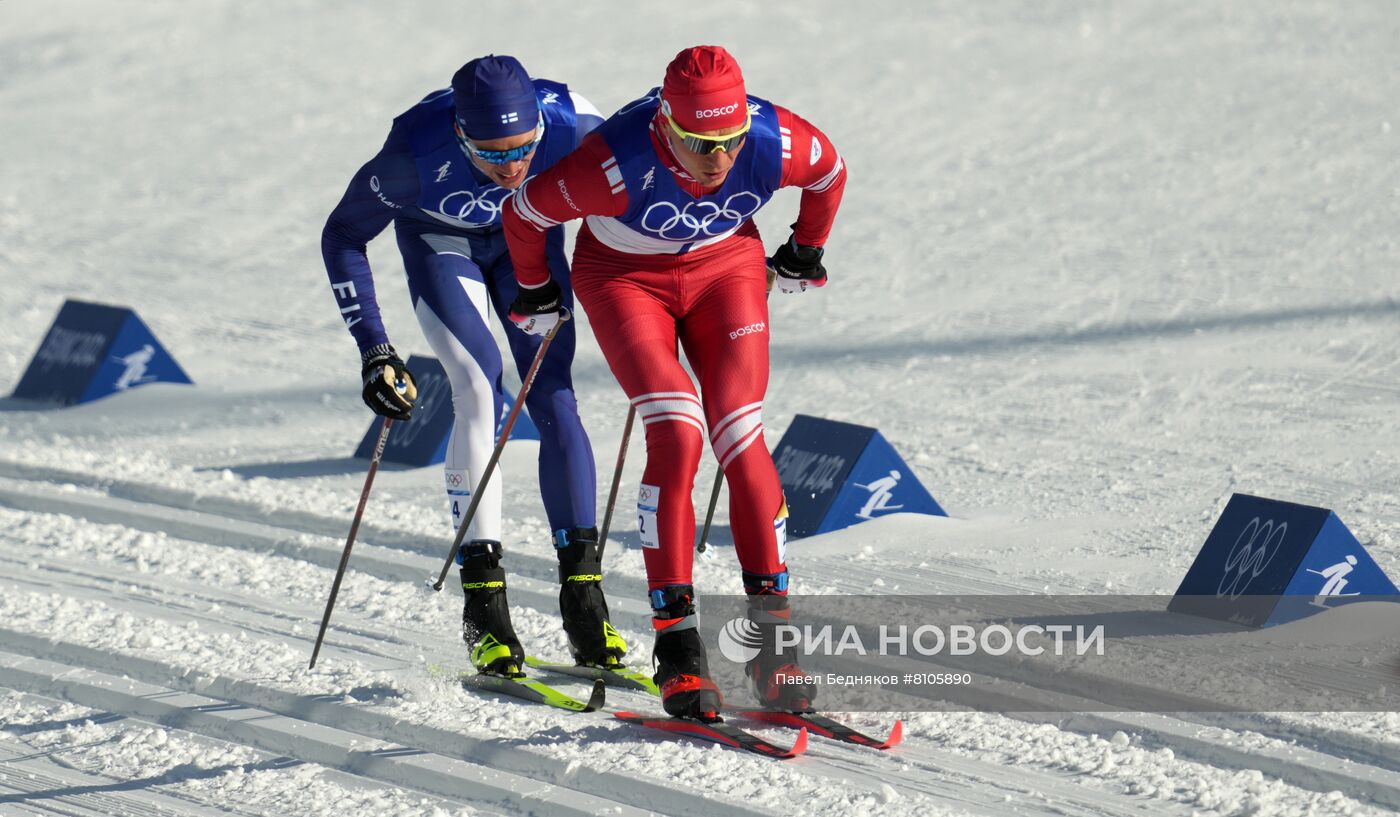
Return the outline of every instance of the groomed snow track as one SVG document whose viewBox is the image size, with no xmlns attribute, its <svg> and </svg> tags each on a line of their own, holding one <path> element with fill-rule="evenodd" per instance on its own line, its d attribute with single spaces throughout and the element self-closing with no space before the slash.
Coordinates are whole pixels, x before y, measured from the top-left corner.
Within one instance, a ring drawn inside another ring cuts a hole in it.
<svg viewBox="0 0 1400 817">
<path fill-rule="evenodd" d="M 482 734 L 410 720 L 380 703 L 396 693 L 378 687 L 307 696 L 262 679 L 244 678 L 70 640 L 61 633 L 31 632 L 0 626 L 0 686 L 242 746 L 288 762 L 314 764 L 345 775 L 488 811 L 505 813 L 608 814 L 770 814 L 776 811 L 721 787 L 712 791 L 669 778 L 666 768 L 629 769 L 613 762 L 632 743 L 656 743 L 602 716 L 571 716 L 533 734 Z M 1112 778 L 1086 780 L 1072 769 L 1013 764 L 990 753 L 946 748 L 934 737 L 920 734 L 917 715 L 904 747 L 885 755 L 815 740 L 809 756 L 783 769 L 843 783 L 853 800 L 874 808 L 923 803 L 951 813 L 1002 814 L 1010 801 L 1023 813 L 1117 815 L 1190 813 L 1188 802 L 1123 790 Z M 1135 745 L 1212 769 L 1259 772 L 1301 790 L 1342 793 L 1365 803 L 1400 809 L 1400 763 L 1386 745 L 1352 732 L 1308 729 L 1263 717 L 1084 714 L 1017 717 L 1031 730 L 1049 728 L 1093 737 L 1125 733 Z M 96 480 L 78 473 L 0 461 L 0 504 L 26 512 L 120 526 L 214 547 L 281 556 L 327 569 L 338 559 L 341 521 L 299 512 L 285 513 L 160 486 Z M 283 599 L 280 605 L 228 588 L 74 562 L 43 563 L 7 548 L 0 559 L 10 590 L 101 600 L 139 618 L 194 620 L 203 633 L 276 640 L 307 653 L 320 599 Z M 340 611 L 324 662 L 361 660 L 405 667 L 443 642 L 440 634 L 411 626 L 390 627 Z M 371 526 L 357 550 L 352 569 L 391 582 L 419 583 L 432 560 L 417 542 Z M 512 603 L 553 615 L 552 563 L 522 553 L 516 565 L 526 577 L 513 586 Z M 562 743 L 602 744 L 596 761 L 565 761 L 548 748 Z M 635 580 L 623 579 L 613 615 L 642 615 Z M 739 776 L 759 774 L 769 761 L 733 757 Z M 647 705 L 641 697 L 610 689 L 614 705 Z M 502 700 L 489 705 L 532 713 L 530 706 Z"/>
</svg>

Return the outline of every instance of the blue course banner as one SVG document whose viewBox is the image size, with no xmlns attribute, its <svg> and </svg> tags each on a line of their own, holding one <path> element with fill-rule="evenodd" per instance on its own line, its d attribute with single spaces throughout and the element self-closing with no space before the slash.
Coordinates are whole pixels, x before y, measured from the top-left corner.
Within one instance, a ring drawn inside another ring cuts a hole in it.
<svg viewBox="0 0 1400 817">
<path fill-rule="evenodd" d="M 1334 513 L 1328 509 L 1234 493 L 1178 589 L 1168 609 L 1255 627 L 1273 626 L 1344 604 L 1354 597 L 1400 596 L 1400 592 L 1372 557 Z"/>
<path fill-rule="evenodd" d="M 64 405 L 81 404 L 154 382 L 189 384 L 193 382 L 134 311 L 128 308 L 71 300 L 66 300 L 14 391 L 12 397 Z"/>
<path fill-rule="evenodd" d="M 413 354 L 405 363 L 413 375 L 419 392 L 410 422 L 393 424 L 382 456 L 383 461 L 416 467 L 426 466 L 443 462 L 453 426 L 454 415 L 451 400 L 451 386 L 445 371 L 437 358 Z M 539 431 L 523 409 L 512 431 L 511 440 L 539 439 Z M 375 417 L 355 452 L 354 457 L 367 459 L 372 455 L 379 428 L 379 420 Z M 502 424 L 515 398 L 507 392 L 499 392 L 498 397 L 499 412 Z"/>
<path fill-rule="evenodd" d="M 836 530 L 891 513 L 914 513 L 947 516 L 894 449 L 875 428 L 797 414 L 773 454 L 788 503 L 788 534 L 796 538 Z"/>
</svg>

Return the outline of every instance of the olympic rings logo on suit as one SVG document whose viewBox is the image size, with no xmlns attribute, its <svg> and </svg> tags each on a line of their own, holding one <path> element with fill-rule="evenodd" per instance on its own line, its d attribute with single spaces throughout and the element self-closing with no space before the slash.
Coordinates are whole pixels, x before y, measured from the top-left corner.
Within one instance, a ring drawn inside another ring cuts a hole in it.
<svg viewBox="0 0 1400 817">
<path fill-rule="evenodd" d="M 463 222 L 469 226 L 488 226 L 496 221 L 505 202 L 515 191 L 493 186 L 477 192 L 469 190 L 459 190 L 448 195 L 441 200 L 439 210 L 443 215 Z"/>
<path fill-rule="evenodd" d="M 750 217 L 762 207 L 763 200 L 753 192 L 743 191 L 732 195 L 721 205 L 714 202 L 698 201 L 688 202 L 682 209 L 668 201 L 659 201 L 649 206 L 641 218 L 641 226 L 646 230 L 668 240 L 687 241 L 698 238 L 702 235 L 713 237 L 731 230 L 744 220 Z"/>
<path fill-rule="evenodd" d="M 1259 517 L 1254 517 L 1241 531 L 1225 562 L 1223 575 L 1217 590 L 1217 597 L 1228 596 L 1232 602 L 1243 594 L 1253 580 L 1261 575 L 1282 547 L 1288 526 L 1286 522 L 1277 524 L 1270 520 L 1261 521 Z"/>
</svg>

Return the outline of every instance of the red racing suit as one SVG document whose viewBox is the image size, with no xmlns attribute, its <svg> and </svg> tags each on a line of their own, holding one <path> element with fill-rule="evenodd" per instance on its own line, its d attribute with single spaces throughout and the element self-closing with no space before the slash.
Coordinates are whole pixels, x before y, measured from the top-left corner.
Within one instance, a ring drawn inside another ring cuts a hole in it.
<svg viewBox="0 0 1400 817">
<path fill-rule="evenodd" d="M 695 522 L 691 494 L 703 446 L 707 438 L 729 482 L 731 527 L 742 572 L 759 577 L 785 574 L 786 507 L 777 471 L 763 437 L 761 410 L 770 372 L 765 252 L 752 216 L 779 186 L 804 188 L 794 232 L 798 245 L 822 246 L 827 238 L 845 186 L 845 165 L 827 138 L 805 120 L 782 108 L 750 96 L 751 128 L 728 176 L 718 188 L 706 189 L 684 172 L 659 128 L 667 127 L 654 93 L 623 108 L 556 165 L 532 178 L 508 201 L 502 219 L 517 279 L 527 289 L 547 284 L 546 230 L 564 221 L 584 217 L 573 260 L 573 286 L 611 369 L 644 423 L 648 453 L 637 508 L 650 589 L 691 583 Z M 678 343 L 699 380 L 699 393 L 678 360 Z"/>
</svg>

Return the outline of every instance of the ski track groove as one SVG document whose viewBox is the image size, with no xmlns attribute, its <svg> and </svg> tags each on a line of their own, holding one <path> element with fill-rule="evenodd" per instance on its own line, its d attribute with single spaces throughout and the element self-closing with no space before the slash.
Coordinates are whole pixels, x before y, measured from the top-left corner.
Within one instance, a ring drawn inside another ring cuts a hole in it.
<svg viewBox="0 0 1400 817">
<path fill-rule="evenodd" d="M 343 521 L 311 517 L 307 514 L 271 512 L 235 503 L 236 513 L 199 507 L 200 499 L 188 494 L 186 504 L 175 503 L 173 497 L 159 494 L 172 502 L 135 498 L 142 492 L 131 488 L 104 496 L 90 496 L 74 493 L 38 494 L 15 487 L 41 478 L 103 490 L 102 481 L 50 475 L 42 478 L 18 476 L 0 461 L 0 476 L 18 481 L 7 486 L 0 483 L 0 503 L 24 511 L 41 511 L 86 518 L 209 544 L 265 553 L 272 553 L 334 569 L 338 564 L 345 534 Z M 421 584 L 429 577 L 429 565 L 443 555 L 422 545 L 422 538 L 363 524 L 353 555 L 356 569 L 382 579 Z M 557 571 L 557 563 L 526 553 L 511 552 L 512 565 L 526 582 L 512 584 L 512 599 L 518 593 L 535 598 L 535 606 L 557 604 L 551 583 Z M 620 576 L 608 578 L 613 595 L 624 594 L 614 604 L 624 611 L 649 614 L 642 603 L 633 599 L 645 597 L 645 583 Z M 327 543 L 311 544 L 303 541 L 307 535 L 327 538 Z"/>
<path fill-rule="evenodd" d="M 497 768 L 399 745 L 377 746 L 368 750 L 355 748 L 359 735 L 328 725 L 277 715 L 250 705 L 178 690 L 155 683 L 75 667 L 71 664 L 0 651 L 0 683 L 22 692 L 42 695 L 219 740 L 225 740 L 439 798 L 454 800 L 496 813 L 591 815 L 606 808 L 625 815 L 643 815 L 646 811 L 591 793 L 538 780 L 526 780 Z M 395 743 L 375 737 L 374 743 Z"/>
<path fill-rule="evenodd" d="M 1129 800 L 1121 807 L 1094 800 L 1082 787 L 1052 773 L 1032 768 L 1019 769 L 1012 779 L 988 773 L 988 764 L 927 748 L 935 757 L 920 763 L 921 778 L 913 780 L 891 772 L 889 758 L 908 763 L 903 751 L 892 755 L 815 739 L 807 761 L 825 763 L 831 774 L 845 779 L 859 789 L 869 785 L 862 780 L 869 777 L 897 788 L 915 791 L 940 800 L 955 802 L 993 817 L 1002 813 L 1003 796 L 1040 798 L 1050 814 L 1085 814 L 1115 817 L 1142 814 L 1160 806 Z M 40 647 L 39 638 L 0 630 L 0 645 L 31 656 L 41 652 L 43 657 L 94 669 L 133 674 L 129 659 L 100 658 L 96 651 L 74 645 L 60 649 Z M 62 582 L 51 586 L 61 588 L 86 587 L 101 595 L 132 583 L 131 575 L 105 577 L 74 569 L 47 568 L 49 572 L 81 578 L 82 583 Z M 171 586 L 135 600 L 146 617 L 158 618 L 169 614 L 163 594 L 178 600 L 192 585 L 175 577 L 163 577 Z M 253 626 L 225 620 L 187 605 L 181 612 L 198 618 L 205 631 L 233 633 Z M 148 682 L 180 673 L 173 668 L 152 668 L 137 675 Z M 629 707 L 655 707 L 655 699 L 640 693 L 627 694 Z M 288 631 L 261 630 L 286 639 L 304 638 Z M 360 729 L 368 737 L 385 737 L 373 729 Z M 988 785 L 985 789 L 967 789 L 968 782 Z M 611 688 L 610 697 L 614 700 L 625 691 Z M 51 585 L 24 581 L 30 587 L 45 588 Z M 421 644 L 432 641 L 428 633 L 414 633 L 422 636 Z M 192 688 L 208 692 L 196 678 Z M 792 735 L 786 730 L 775 730 L 780 737 Z M 225 696 L 245 701 L 247 696 Z M 956 772 L 944 771 L 949 767 L 958 767 Z"/>
<path fill-rule="evenodd" d="M 342 695 L 304 696 L 261 685 L 257 682 L 205 674 L 143 658 L 115 653 L 0 628 L 0 650 L 84 671 L 123 676 L 136 682 L 166 687 L 178 694 L 192 694 L 240 707 L 261 710 L 284 720 L 326 727 L 376 741 L 392 743 L 444 759 L 467 763 L 525 781 L 536 789 L 566 789 L 574 796 L 610 801 L 627 813 L 634 813 L 631 803 L 646 803 L 647 807 L 676 814 L 703 815 L 717 803 L 695 793 L 676 790 L 651 781 L 640 781 L 607 771 L 594 771 L 578 785 L 559 783 L 558 762 L 549 756 L 517 747 L 504 747 L 486 739 L 421 724 L 408 723 L 393 715 L 344 704 Z M 64 700 L 133 717 L 140 714 L 99 700 L 63 695 Z M 275 748 L 249 744 L 354 773 L 355 769 L 321 757 L 307 757 L 279 744 Z M 722 805 L 730 813 L 745 815 L 768 815 L 726 801 Z M 55 695 L 44 688 L 16 687 L 0 670 L 0 684 L 42 694 Z M 429 792 L 461 801 L 471 792 L 450 790 Z M 503 700 L 503 705 L 531 706 Z M 172 723 L 181 728 L 191 728 L 183 723 Z"/>
<path fill-rule="evenodd" d="M 55 513 L 151 531 L 208 544 L 275 554 L 332 568 L 339 550 L 296 541 L 302 534 L 337 537 L 333 521 L 302 512 L 269 511 L 246 503 L 134 482 L 103 480 L 64 470 L 0 461 L 0 474 L 21 482 L 22 487 L 0 485 L 0 503 L 23 510 Z M 905 763 L 917 763 L 923 776 L 916 780 L 879 766 L 881 755 L 816 739 L 805 763 L 821 762 L 833 776 L 870 778 L 968 808 L 997 810 L 993 803 L 974 803 L 965 794 L 969 781 L 1014 796 L 1054 790 L 1054 800 L 1040 802 L 1046 814 L 1132 815 L 1161 810 L 1165 804 L 1107 792 L 1108 799 L 1095 798 L 1081 785 L 1062 782 L 1049 772 L 1019 769 L 1009 777 L 1005 768 L 943 751 L 916 739 L 897 750 Z M 1224 746 L 1199 735 L 1206 720 L 1198 716 L 1159 722 L 1102 715 L 1040 716 L 1010 715 L 1034 723 L 1053 722 L 1061 729 L 1099 735 L 1116 728 L 1143 735 L 1145 743 L 1172 748 L 1184 757 L 1223 768 L 1260 769 L 1300 787 L 1321 791 L 1341 788 L 1337 773 L 1313 772 L 1278 756 L 1265 763 L 1250 750 Z M 362 545 L 356 553 L 355 568 L 383 579 L 418 581 L 424 572 L 394 555 L 427 553 L 418 539 L 394 531 L 366 528 L 366 537 L 391 546 Z M 126 656 L 75 655 L 90 648 L 52 643 L 19 633 L 0 631 L 4 647 L 81 666 L 130 674 L 133 660 L 145 665 L 147 676 L 169 678 L 173 668 Z M 291 629 L 301 618 L 268 611 L 233 594 L 197 595 L 201 601 L 237 610 L 242 623 L 232 631 L 253 631 L 285 639 L 308 640 Z M 1325 733 L 1310 735 L 1305 749 L 1350 762 L 1355 756 L 1393 773 L 1400 764 L 1386 747 L 1357 735 Z M 315 719 L 327 702 L 304 700 L 285 707 L 294 696 L 232 679 L 216 679 L 214 686 L 227 701 L 279 710 L 266 699 L 281 700 L 287 717 Z M 361 623 L 351 626 L 337 625 L 337 641 L 390 643 L 422 650 L 435 640 L 427 634 L 409 640 Z M 1218 728 L 1250 731 L 1284 740 L 1298 740 L 1298 726 L 1217 716 L 1208 722 Z M 1006 592 L 1014 587 L 967 562 L 951 577 L 941 572 L 942 583 L 970 580 L 974 592 Z M 148 597 L 139 602 L 167 612 L 173 607 L 213 625 L 217 620 L 194 606 L 161 597 L 161 589 L 144 582 Z M 1400 786 L 1372 780 L 1362 787 L 1375 802 L 1400 808 Z M 355 722 L 356 733 L 382 740 L 411 739 L 394 733 L 398 725 Z M 36 492 L 38 486 L 81 485 L 107 491 L 107 496 Z M 518 594 L 533 606 L 549 612 L 554 602 L 548 593 L 531 587 Z M 395 657 L 361 643 L 337 647 L 382 659 Z M 552 573 L 553 564 L 527 554 L 520 557 L 538 573 Z M 91 587 L 101 586 L 100 577 L 68 568 L 53 571 L 81 576 Z M 852 575 L 879 572 L 876 566 L 850 565 Z M 108 580 L 111 585 L 132 584 L 132 576 Z M 349 729 L 341 716 L 327 719 Z M 970 592 L 967 584 L 958 584 L 957 592 Z M 613 701 L 623 691 L 610 688 Z M 1358 782 L 1343 775 L 1341 784 Z"/>
<path fill-rule="evenodd" d="M 1017 767 L 1017 775 L 987 774 L 990 765 L 986 762 L 944 750 L 929 741 L 913 736 L 889 754 L 857 749 L 846 754 L 824 757 L 834 774 L 852 779 L 869 778 L 897 787 L 901 786 L 996 817 L 1006 814 L 1007 804 L 1014 802 L 1022 810 L 1026 801 L 1039 800 L 1046 813 L 1089 817 L 1131 817 L 1144 815 L 1191 814 L 1192 810 L 1181 803 L 1120 796 L 1108 789 L 1087 787 L 1055 773 L 1031 767 Z M 918 770 L 918 777 L 891 774 L 891 763 L 880 762 L 883 757 Z M 809 753 L 834 744 L 819 737 L 813 737 Z"/>
<path fill-rule="evenodd" d="M 206 778 L 235 769 L 248 770 L 246 766 L 194 767 L 182 764 L 154 777 L 131 781 L 102 772 L 100 760 L 83 761 L 61 756 L 78 749 L 110 742 L 114 739 L 64 746 L 52 750 L 20 754 L 13 750 L 26 747 L 21 735 L 18 740 L 0 740 L 0 797 L 22 798 L 20 814 L 55 814 L 83 817 L 226 817 L 230 814 L 258 817 L 267 811 L 251 810 L 242 803 L 219 800 L 216 806 L 209 802 L 214 795 L 204 798 L 172 786 L 196 776 Z M 250 766 L 259 770 L 283 770 L 302 765 L 301 760 L 259 752 L 260 759 Z M 123 716 L 109 718 L 96 714 L 77 721 L 157 726 L 153 721 Z M 326 769 L 321 773 L 341 785 L 362 786 L 365 780 L 334 769 Z M 22 699 L 37 705 L 55 705 L 58 700 L 20 692 Z M 415 791 L 444 808 L 469 805 L 460 801 L 448 801 Z M 215 742 L 200 736 L 201 741 Z"/>
<path fill-rule="evenodd" d="M 80 794 L 51 796 L 46 802 L 29 801 L 24 803 L 24 811 L 9 812 L 13 814 L 51 814 L 66 817 L 214 817 L 218 812 L 198 808 L 195 803 L 181 803 L 167 807 L 129 797 L 91 792 Z M 62 777 L 27 769 L 22 773 L 11 773 L 0 781 L 0 792 L 21 796 L 92 785 L 71 776 Z M 0 764 L 14 759 L 0 756 Z"/>
<path fill-rule="evenodd" d="M 208 595 L 197 595 L 192 591 L 185 597 L 147 582 L 139 583 L 128 575 L 115 580 L 83 570 L 50 567 L 43 570 L 47 574 L 70 577 L 69 581 L 38 581 L 30 577 L 11 576 L 7 581 L 18 586 L 26 586 L 38 592 L 63 592 L 67 589 L 86 589 L 94 593 L 94 597 L 105 598 L 124 595 L 125 599 L 140 604 L 151 618 L 167 617 L 173 612 L 200 622 L 201 629 L 209 632 L 254 633 L 281 640 L 304 639 L 305 634 L 294 630 L 295 624 L 274 626 L 292 617 L 275 613 L 267 616 L 274 624 L 259 621 L 254 607 L 246 604 L 232 604 Z M 343 632 L 337 633 L 336 649 L 365 658 L 398 662 L 400 657 L 369 647 L 375 640 L 356 627 L 347 638 Z M 0 555 L 0 565 L 12 568 L 24 566 L 22 562 Z M 188 589 L 187 583 L 172 581 L 169 586 Z M 396 643 L 413 648 L 413 643 L 395 638 Z M 190 599 L 207 602 L 203 607 L 192 605 Z M 219 608 L 217 612 L 210 609 L 216 603 Z M 329 654 L 330 644 L 322 648 Z"/>
<path fill-rule="evenodd" d="M 1008 768 L 914 743 L 892 755 L 817 739 L 801 762 L 864 789 L 871 779 L 994 817 L 1004 814 L 1005 804 L 1015 799 L 1023 813 L 1050 815 L 1091 815 L 1095 817 L 1131 817 L 1144 814 L 1189 813 L 1179 804 L 1122 796 L 1110 791 L 1082 786 L 1064 775 L 1033 768 Z M 318 724 L 336 723 L 336 728 L 369 738 L 412 746 L 410 740 L 422 727 L 388 728 L 384 720 L 402 726 L 396 718 L 381 719 L 380 726 L 368 728 L 341 715 L 324 714 L 348 706 L 323 700 L 304 699 L 300 712 L 267 703 L 278 697 L 297 697 L 262 688 L 250 695 L 251 683 L 221 679 L 194 678 L 157 662 L 108 654 L 89 648 L 0 629 L 0 649 L 61 666 L 122 673 L 142 683 L 179 677 L 170 687 L 175 695 L 185 687 L 202 690 L 202 697 L 266 711 L 282 718 L 302 718 Z M 64 699 L 141 718 L 141 714 L 107 701 L 65 694 Z M 167 717 L 152 720 L 227 740 L 231 736 Z M 898 774 L 898 765 L 915 765 L 921 775 L 916 781 Z M 708 802 L 709 806 L 721 806 L 730 814 L 767 813 L 738 809 L 730 802 Z M 244 742 L 257 748 L 304 756 L 283 746 Z M 320 756 L 303 759 L 358 774 L 360 768 L 333 765 Z M 4 670 L 0 660 L 0 682 L 22 689 Z M 656 807 L 677 814 L 674 800 Z M 451 792 L 419 788 L 424 793 L 448 797 Z M 628 699 L 650 702 L 650 696 L 633 692 Z M 781 738 L 793 734 L 782 729 L 772 731 Z M 683 813 L 707 814 L 704 808 Z"/>
<path fill-rule="evenodd" d="M 158 506 L 175 511 L 186 511 L 254 526 L 254 530 L 275 528 L 276 538 L 283 546 L 294 546 L 294 537 L 288 537 L 288 532 L 328 537 L 343 542 L 348 526 L 347 520 L 327 518 L 302 511 L 267 508 L 252 502 L 124 479 L 99 477 L 89 473 L 4 460 L 0 460 L 0 475 L 23 481 L 69 484 L 101 490 L 111 498 L 147 506 Z M 423 535 L 380 526 L 368 521 L 361 524 L 357 549 L 365 542 L 374 542 L 383 547 L 431 557 L 440 563 L 443 550 L 425 543 Z M 548 578 L 554 576 L 556 563 L 527 553 L 512 552 L 512 565 L 519 571 L 523 566 L 529 574 Z M 419 567 L 415 572 L 419 580 L 428 577 L 429 571 Z M 435 536 L 431 541 L 447 544 L 447 536 Z M 180 521 L 177 515 L 166 514 L 173 521 Z"/>
</svg>

